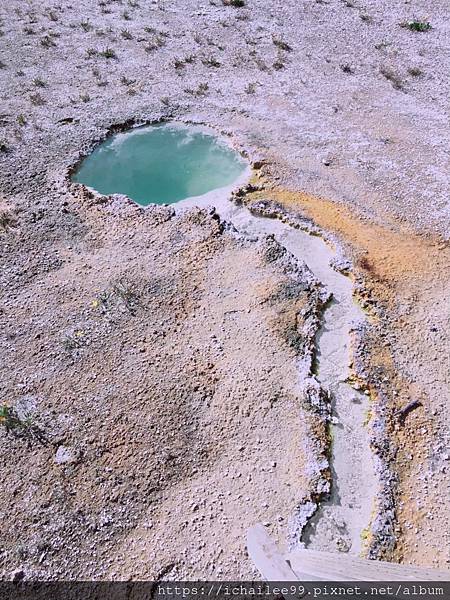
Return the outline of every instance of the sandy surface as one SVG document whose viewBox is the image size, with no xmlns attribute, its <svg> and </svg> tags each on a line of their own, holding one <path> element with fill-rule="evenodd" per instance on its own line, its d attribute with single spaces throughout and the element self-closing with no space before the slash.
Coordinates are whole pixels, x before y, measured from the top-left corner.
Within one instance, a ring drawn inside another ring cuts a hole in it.
<svg viewBox="0 0 450 600">
<path fill-rule="evenodd" d="M 55 464 L 56 446 L 35 448 L 2 434 L 4 519 L 15 529 L 20 523 L 23 550 L 12 533 L 2 535 L 4 573 L 20 568 L 46 576 L 150 576 L 144 530 L 152 495 L 158 495 L 157 510 L 175 511 L 168 489 L 186 485 L 186 497 L 205 486 L 200 465 L 213 471 L 237 446 L 218 448 L 211 465 L 199 449 L 215 446 L 213 433 L 196 446 L 190 438 L 202 422 L 203 397 L 187 394 L 201 369 L 201 388 L 209 398 L 215 375 L 205 369 L 211 358 L 190 362 L 191 346 L 208 353 L 204 317 L 175 333 L 197 311 L 193 285 L 199 285 L 206 314 L 217 338 L 227 272 L 248 304 L 229 340 L 241 353 L 227 352 L 218 371 L 225 391 L 236 380 L 252 384 L 228 395 L 237 406 L 252 406 L 282 382 L 284 428 L 305 426 L 292 413 L 295 356 L 276 331 L 284 321 L 270 303 L 257 304 L 288 275 L 275 265 L 265 265 L 257 244 L 246 248 L 227 234 L 211 234 L 216 222 L 205 216 L 195 223 L 151 225 L 154 216 L 131 211 L 118 201 L 97 206 L 67 185 L 67 169 L 115 124 L 172 117 L 208 124 L 232 135 L 233 142 L 263 164 L 264 198 L 297 219 L 308 217 L 353 260 L 357 294 L 370 317 L 365 332 L 355 340 L 354 369 L 372 398 L 371 442 L 384 474 L 371 541 L 374 555 L 420 564 L 445 566 L 449 562 L 448 451 L 449 414 L 448 289 L 449 284 L 448 207 L 448 5 L 443 2 L 284 2 L 278 6 L 251 0 L 241 9 L 214 3 L 160 1 L 153 3 L 85 2 L 70 3 L 14 1 L 1 6 L 0 69 L 0 192 L 2 196 L 0 246 L 2 394 L 9 403 L 34 407 L 55 444 L 86 450 L 87 463 Z M 192 469 L 200 469 L 186 484 L 176 469 L 177 442 L 171 443 L 161 471 L 152 462 L 142 484 L 144 452 L 158 452 L 167 430 L 177 431 L 180 406 L 186 411 L 186 443 Z M 97 295 L 109 290 L 124 274 L 136 279 L 145 301 L 131 316 L 113 296 L 114 324 L 90 305 Z M 274 522 L 298 497 L 288 485 L 268 517 L 254 503 L 251 509 L 231 508 L 241 518 Z M 281 454 L 299 469 L 282 480 L 308 491 L 304 450 L 286 442 Z M 227 558 L 219 560 L 226 575 L 248 574 L 250 566 L 239 553 L 243 550 L 232 534 Z M 138 560 L 121 567 L 91 555 L 94 551 L 109 557 L 134 543 Z M 200 550 L 186 563 L 189 575 L 216 573 Z M 160 365 L 145 376 L 146 352 L 156 366 L 157 339 L 169 322 L 174 331 L 161 341 Z M 140 444 L 155 413 L 165 422 L 151 444 Z M 251 457 L 261 466 L 282 460 L 268 455 L 277 450 L 267 443 Z M 414 18 L 430 21 L 433 29 L 419 34 L 399 24 Z M 424 404 L 400 423 L 396 411 L 416 398 Z M 237 480 L 236 496 L 255 498 L 243 485 L 247 471 Z M 277 435 L 261 413 L 256 419 L 269 438 Z M 75 533 L 66 554 L 58 543 L 72 528 Z M 122 445 L 123 454 L 107 450 L 121 438 L 137 440 Z M 122 457 L 121 481 L 113 482 L 116 455 Z M 106 494 L 118 508 L 101 516 Z M 272 375 L 261 373 L 268 356 L 276 363 Z M 255 341 L 267 340 L 263 356 L 253 353 Z M 80 560 L 69 566 L 72 545 L 80 548 Z M 303 430 L 291 435 L 299 440 L 320 438 Z M 288 306 L 285 319 L 294 324 L 297 307 Z M 165 405 L 163 392 L 174 399 L 174 412 Z M 152 300 L 157 289 L 172 305 Z M 155 569 L 181 563 L 175 555 Z M 266 473 L 260 488 L 274 489 Z M 141 527 L 135 539 L 127 539 L 135 525 Z M 180 248 L 170 265 L 164 257 Z M 136 507 L 124 517 L 122 495 L 126 506 Z M 297 300 L 315 301 L 311 291 Z M 203 251 L 197 240 L 211 237 Z M 178 536 L 181 514 L 172 529 Z M 74 344 L 76 357 L 66 353 Z M 237 432 L 230 424 L 230 441 Z M 246 421 L 236 414 L 236 425 Z"/>
<path fill-rule="evenodd" d="M 313 313 L 320 307 L 322 291 L 303 267 L 297 268 L 275 242 L 250 243 L 222 230 L 217 220 L 200 211 L 173 218 L 169 209 L 115 211 L 109 207 L 94 210 L 102 224 L 89 251 L 69 254 L 58 268 L 36 277 L 20 290 L 2 298 L 3 332 L 1 375 L 5 394 L 19 410 L 29 412 L 48 440 L 42 444 L 33 439 L 1 435 L 6 485 L 1 490 L 3 528 L 3 566 L 7 572 L 23 565 L 29 577 L 73 577 L 156 578 L 172 564 L 178 577 L 248 577 L 253 571 L 244 553 L 245 529 L 262 519 L 283 540 L 290 515 L 314 482 L 315 458 L 306 448 L 314 439 L 304 401 L 297 383 L 297 360 L 310 361 L 310 340 L 316 324 L 310 316 L 303 324 L 298 312 Z M 15 524 L 20 521 L 22 534 L 18 543 Z M 129 235 L 129 219 L 134 222 L 134 236 Z"/>
</svg>

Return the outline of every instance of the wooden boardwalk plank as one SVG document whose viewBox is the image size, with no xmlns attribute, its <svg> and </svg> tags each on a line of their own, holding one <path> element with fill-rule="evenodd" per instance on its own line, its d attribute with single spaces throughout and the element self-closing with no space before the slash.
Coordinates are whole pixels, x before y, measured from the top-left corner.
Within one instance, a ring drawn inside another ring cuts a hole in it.
<svg viewBox="0 0 450 600">
<path fill-rule="evenodd" d="M 349 554 L 323 552 L 304 549 L 299 549 L 285 555 L 285 560 L 289 561 L 292 568 L 299 578 L 304 580 L 303 573 L 310 573 L 318 579 L 333 581 L 432 581 L 450 581 L 450 572 L 408 565 L 363 559 Z"/>
<path fill-rule="evenodd" d="M 393 563 L 363 559 L 349 554 L 323 552 L 305 549 L 298 549 L 283 555 L 269 535 L 263 524 L 258 524 L 248 530 L 247 537 L 247 547 L 249 555 L 263 578 L 269 581 L 341 581 L 372 582 L 409 581 L 450 581 L 450 571 L 442 571 L 433 569 Z"/>
<path fill-rule="evenodd" d="M 316 580 L 317 578 L 305 573 L 294 572 L 278 549 L 275 543 L 268 534 L 266 529 L 262 524 L 258 524 L 248 530 L 247 535 L 247 548 L 249 555 L 264 579 L 268 581 L 297 581 L 300 577 L 306 580 Z"/>
</svg>

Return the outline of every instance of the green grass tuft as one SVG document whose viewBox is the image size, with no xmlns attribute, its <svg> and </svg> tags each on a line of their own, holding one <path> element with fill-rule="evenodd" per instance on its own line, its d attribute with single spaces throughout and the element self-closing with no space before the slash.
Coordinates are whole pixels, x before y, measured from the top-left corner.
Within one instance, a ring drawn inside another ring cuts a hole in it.
<svg viewBox="0 0 450 600">
<path fill-rule="evenodd" d="M 425 21 L 411 20 L 413 21 L 408 21 L 401 24 L 401 26 L 407 28 L 412 31 L 419 32 L 424 32 L 428 31 L 432 29 L 432 25 L 429 22 Z"/>
</svg>

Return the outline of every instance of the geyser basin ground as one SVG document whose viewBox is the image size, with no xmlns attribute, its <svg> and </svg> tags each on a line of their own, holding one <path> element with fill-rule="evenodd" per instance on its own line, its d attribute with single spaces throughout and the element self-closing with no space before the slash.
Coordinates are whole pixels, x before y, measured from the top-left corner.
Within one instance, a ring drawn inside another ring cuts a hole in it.
<svg viewBox="0 0 450 600">
<path fill-rule="evenodd" d="M 73 181 L 84 184 L 105 195 L 117 193 L 126 195 L 141 205 L 173 203 L 183 199 L 203 195 L 213 190 L 226 187 L 237 181 L 247 168 L 246 163 L 242 157 L 205 127 L 168 123 L 137 128 L 108 138 L 86 157 L 72 177 Z"/>
<path fill-rule="evenodd" d="M 316 338 L 317 379 L 322 386 L 330 392 L 333 420 L 331 431 L 333 438 L 331 453 L 332 484 L 330 497 L 319 504 L 319 509 L 303 531 L 298 533 L 295 515 L 291 515 L 289 530 L 293 540 L 300 538 L 307 548 L 317 550 L 358 554 L 363 550 L 363 539 L 370 525 L 374 499 L 377 491 L 377 481 L 370 447 L 368 431 L 364 424 L 371 405 L 366 395 L 352 388 L 347 382 L 351 374 L 351 331 L 364 321 L 364 314 L 353 300 L 353 285 L 350 278 L 332 268 L 334 253 L 322 239 L 299 229 L 294 228 L 278 219 L 265 218 L 251 213 L 246 206 L 238 206 L 229 201 L 225 195 L 218 195 L 212 202 L 210 197 L 194 198 L 178 203 L 176 209 L 180 213 L 195 206 L 204 208 L 212 203 L 223 220 L 231 222 L 237 231 L 252 238 L 271 235 L 301 263 L 305 263 L 311 271 L 332 295 L 332 299 L 324 313 L 321 327 Z M 298 394 L 302 394 L 301 390 L 307 375 L 300 361 L 298 367 Z"/>
<path fill-rule="evenodd" d="M 238 232 L 252 238 L 271 235 L 297 259 L 305 263 L 333 296 L 333 302 L 325 312 L 323 325 L 316 341 L 318 380 L 331 393 L 334 417 L 340 426 L 333 426 L 333 486 L 330 498 L 321 504 L 320 509 L 303 534 L 297 530 L 294 520 L 290 528 L 293 538 L 300 539 L 310 548 L 331 551 L 350 551 L 357 554 L 362 550 L 361 534 L 369 525 L 376 484 L 367 432 L 364 427 L 364 419 L 369 407 L 367 398 L 351 388 L 345 381 L 349 375 L 350 349 L 350 333 L 353 326 L 363 320 L 363 315 L 353 301 L 351 280 L 331 268 L 333 253 L 322 240 L 279 221 L 252 215 L 245 206 L 236 206 L 229 200 L 230 190 L 248 177 L 250 170 L 246 161 L 208 128 L 174 123 L 136 128 L 116 135 L 101 144 L 83 162 L 74 179 L 105 194 L 122 193 L 140 204 L 161 203 L 177 203 L 176 211 L 180 214 L 191 208 L 213 206 L 223 219 L 232 223 Z M 299 366 L 298 378 L 299 394 L 307 373 Z"/>
</svg>

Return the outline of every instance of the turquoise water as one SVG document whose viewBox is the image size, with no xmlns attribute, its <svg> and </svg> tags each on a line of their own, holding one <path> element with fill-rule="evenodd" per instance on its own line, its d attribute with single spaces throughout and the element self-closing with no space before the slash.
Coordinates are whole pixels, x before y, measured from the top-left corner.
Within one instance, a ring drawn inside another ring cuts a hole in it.
<svg viewBox="0 0 450 600">
<path fill-rule="evenodd" d="M 72 180 L 86 185 L 105 195 L 116 193 L 123 194 L 142 205 L 172 203 L 194 196 L 198 196 L 234 183 L 245 170 L 247 165 L 239 154 L 206 130 L 199 127 L 169 124 L 162 124 L 143 127 L 114 135 L 102 143 L 82 162 L 80 167 L 73 176 Z"/>
</svg>

